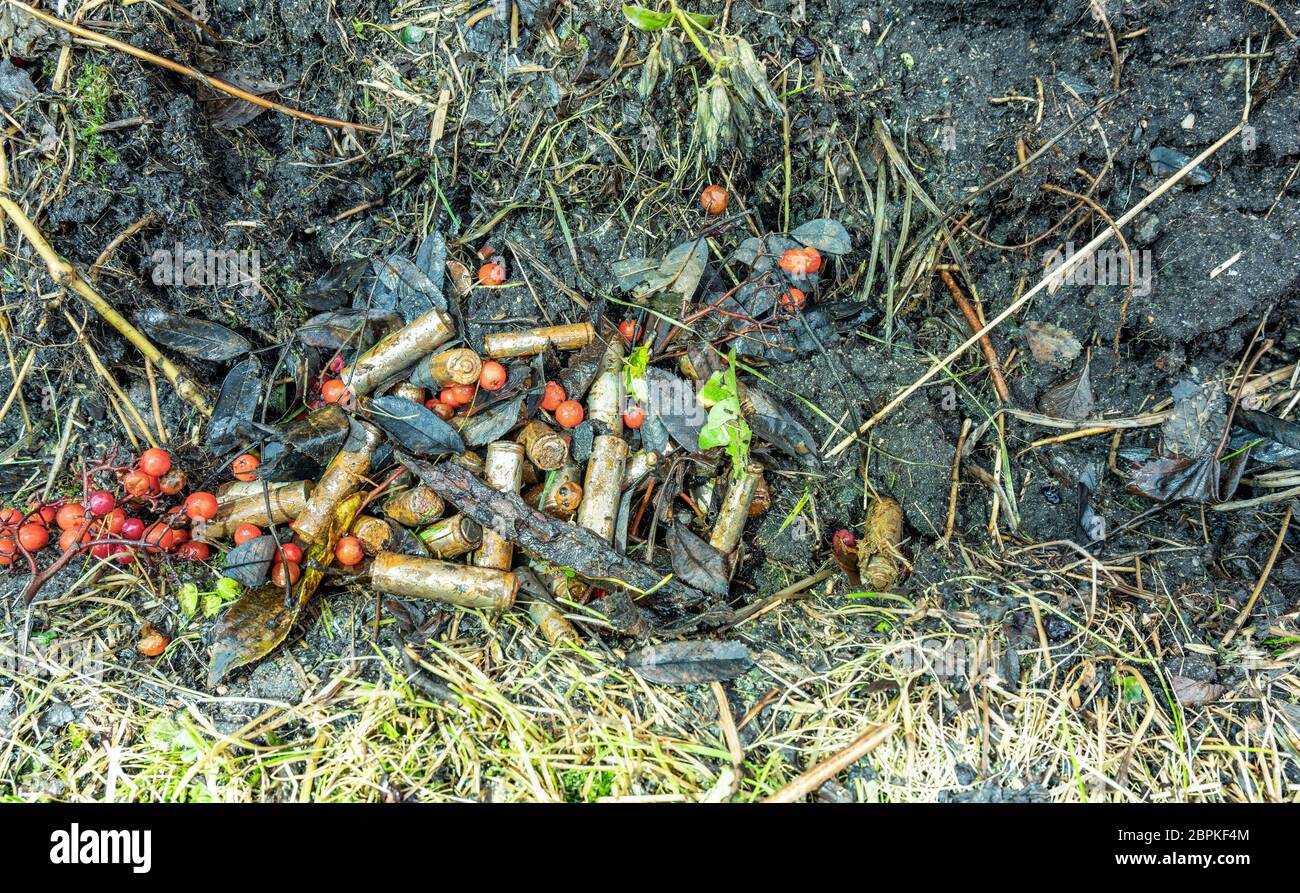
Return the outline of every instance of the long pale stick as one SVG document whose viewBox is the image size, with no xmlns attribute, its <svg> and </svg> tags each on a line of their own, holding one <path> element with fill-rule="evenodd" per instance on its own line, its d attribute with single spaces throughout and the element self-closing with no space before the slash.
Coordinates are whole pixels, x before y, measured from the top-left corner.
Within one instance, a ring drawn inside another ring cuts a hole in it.
<svg viewBox="0 0 1300 893">
<path fill-rule="evenodd" d="M 950 354 L 935 364 L 925 373 L 863 424 L 854 434 L 847 436 L 826 453 L 827 458 L 833 457 L 849 447 L 858 437 L 872 428 L 953 361 L 1014 313 L 1052 282 L 1059 280 L 1094 253 L 1096 249 L 1114 237 L 1119 230 L 1210 157 L 1241 131 L 1244 123 L 1239 123 L 1186 165 L 1162 183 L 1152 192 L 1115 221 L 1115 227 L 1107 229 L 1049 273 L 1038 283 L 987 323 Z"/>
<path fill-rule="evenodd" d="M 80 276 L 72 265 L 58 254 L 18 204 L 8 197 L 0 196 L 0 208 L 43 259 L 57 284 L 72 291 L 86 304 L 133 345 L 158 368 L 173 386 L 180 397 L 195 406 L 202 415 L 211 417 L 213 409 L 203 388 L 184 374 L 141 332 Z"/>
</svg>

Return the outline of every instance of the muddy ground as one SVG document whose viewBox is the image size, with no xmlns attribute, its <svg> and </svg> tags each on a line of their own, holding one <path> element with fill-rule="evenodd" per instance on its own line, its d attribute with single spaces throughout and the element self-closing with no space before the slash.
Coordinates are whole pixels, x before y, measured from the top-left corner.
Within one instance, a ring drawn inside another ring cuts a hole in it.
<svg viewBox="0 0 1300 893">
<path fill-rule="evenodd" d="M 1065 218 L 1073 202 L 1044 185 L 1088 193 L 1114 219 L 1173 172 L 1152 164 L 1154 148 L 1194 156 L 1240 122 L 1247 93 L 1256 92 L 1248 137 L 1231 139 L 1204 165 L 1206 177 L 1176 186 L 1124 231 L 1152 276 L 1126 301 L 1124 284 L 1070 284 L 1038 295 L 991 335 L 1017 408 L 1038 413 L 1044 392 L 1078 369 L 1034 360 L 1024 326 L 1051 322 L 1087 349 L 1097 417 L 1133 417 L 1167 402 L 1176 383 L 1230 378 L 1259 338 L 1274 339 L 1255 374 L 1285 368 L 1300 355 L 1300 80 L 1299 48 L 1264 10 L 1244 2 L 1108 2 L 1104 6 L 1120 59 L 1119 86 L 1104 24 L 1082 2 L 698 2 L 753 45 L 788 113 L 790 172 L 782 120 L 760 114 L 744 147 L 726 147 L 710 165 L 690 143 L 695 88 L 708 74 L 679 40 L 682 62 L 643 100 L 637 89 L 653 36 L 629 27 L 616 4 L 523 2 L 514 43 L 510 19 L 418 5 L 394 20 L 385 4 L 215 0 L 207 20 L 221 44 L 157 6 L 96 7 L 84 25 L 177 61 L 285 85 L 277 95 L 292 107 L 384 127 L 382 135 L 347 134 L 269 111 L 234 129 L 219 128 L 194 83 L 119 53 L 69 44 L 66 35 L 3 18 L 5 108 L 15 109 L 16 70 L 35 88 L 10 121 L 8 185 L 67 259 L 88 269 L 116 236 L 151 211 L 159 219 L 117 247 L 98 279 L 105 295 L 122 309 L 156 306 L 233 325 L 263 347 L 280 343 L 311 313 L 298 296 L 331 266 L 353 258 L 408 254 L 434 229 L 447 236 L 450 257 L 473 267 L 483 244 L 511 251 L 529 287 L 471 292 L 463 308 L 470 343 L 496 328 L 586 316 L 563 289 L 625 301 L 609 265 L 623 257 L 662 254 L 701 226 L 694 199 L 706 183 L 723 182 L 751 218 L 719 239 L 730 248 L 745 235 L 822 216 L 845 223 L 854 251 L 834 262 L 817 301 L 861 303 L 822 352 L 760 367 L 820 444 L 833 444 L 971 334 L 937 276 L 898 289 L 893 312 L 884 305 L 891 270 L 865 271 L 878 228 L 888 261 L 935 221 L 891 174 L 882 207 L 874 197 L 885 154 L 875 128 L 884 123 L 925 193 L 948 210 L 1016 165 L 1018 141 L 1032 152 L 1066 129 L 1039 161 L 974 201 L 961 249 L 986 319 L 1040 280 L 1049 254 L 1105 231 L 1105 220 L 1084 210 L 1029 247 L 1015 250 Z M 1091 505 L 1113 532 L 1156 505 L 1132 493 L 1109 434 L 1028 450 L 1031 441 L 1062 432 L 1004 416 L 1015 512 L 999 498 L 998 538 L 988 535 L 993 490 L 979 478 L 963 477 L 956 506 L 956 541 L 943 541 L 954 449 L 965 418 L 979 425 L 998 404 L 977 349 L 873 428 L 866 476 L 905 508 L 911 570 L 900 591 L 941 615 L 974 617 L 1012 642 L 1038 642 L 1034 618 L 1015 588 L 961 583 L 978 570 L 1034 587 L 1060 611 L 1040 620 L 1051 642 L 1074 636 L 1096 597 L 1134 623 L 1169 672 L 1231 687 L 1246 678 L 1238 650 L 1217 647 L 1272 551 L 1284 502 L 1219 514 L 1196 504 L 1173 505 L 1100 542 L 1081 530 L 1076 484 L 1084 468 L 1102 469 Z M 12 488 L 49 463 L 69 400 L 79 394 L 87 414 L 78 452 L 126 447 L 62 309 L 74 309 L 11 230 L 6 238 L 3 296 L 13 351 L 38 353 L 21 391 L 33 426 L 11 411 L 0 426 Z M 741 606 L 824 567 L 830 533 L 863 524 L 863 456 L 850 448 L 815 471 L 771 455 L 772 510 L 750 526 L 733 600 Z M 213 721 L 231 732 L 272 701 L 292 702 L 347 658 L 398 647 L 390 627 L 373 642 L 373 597 L 342 589 L 323 598 L 281 654 L 223 684 Z M 155 284 L 154 252 L 177 245 L 259 251 L 260 291 Z M 1252 646 L 1294 631 L 1300 576 L 1292 531 L 1261 594 Z M 800 619 L 774 612 L 744 628 L 751 647 L 819 673 L 837 657 L 801 651 Z M 1126 578 L 1141 596 L 1048 574 L 1074 553 L 1029 545 L 1078 542 L 1104 565 L 1140 568 Z M 144 414 L 152 410 L 139 354 L 91 317 L 91 341 Z M 130 647 L 138 619 L 176 629 L 176 605 L 138 588 L 116 624 L 120 661 L 144 664 Z M 5 619 L 11 637 L 59 626 L 57 603 L 26 614 L 16 600 L 26 575 L 4 579 Z M 201 462 L 197 417 L 164 386 L 160 408 L 178 454 Z M 181 687 L 201 691 L 206 657 L 200 629 L 156 668 Z M 873 614 L 844 621 L 857 648 L 890 635 Z M 756 705 L 764 677 L 746 677 L 729 687 L 738 714 Z M 997 473 L 997 429 L 984 432 L 969 461 Z M 998 797 L 978 771 L 946 796 Z M 1123 449 L 1156 447 L 1159 427 L 1126 430 Z M 855 587 L 839 578 L 816 598 L 846 606 Z M 462 640 L 493 636 L 475 616 L 455 627 Z M 224 365 L 194 363 L 199 379 L 219 383 Z M 51 581 L 45 599 L 78 580 L 79 568 Z M 794 58 L 796 37 L 814 42 L 811 61 Z M 0 392 L 10 391 L 13 370 L 0 362 Z M 1277 11 L 1300 29 L 1300 13 L 1280 3 Z M 1300 763 L 1289 760 L 1287 784 L 1300 785 Z M 420 36 L 387 25 L 419 20 Z M 891 273 L 902 284 L 910 254 Z M 144 683 L 145 700 L 168 696 Z M 446 616 L 430 632 L 447 639 Z M 995 557 L 972 567 L 971 552 Z"/>
</svg>

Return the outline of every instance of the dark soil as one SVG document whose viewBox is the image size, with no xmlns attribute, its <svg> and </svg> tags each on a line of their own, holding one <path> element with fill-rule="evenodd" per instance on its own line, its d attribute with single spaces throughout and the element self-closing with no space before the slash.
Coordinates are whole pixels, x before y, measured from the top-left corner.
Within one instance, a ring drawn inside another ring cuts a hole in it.
<svg viewBox="0 0 1300 893">
<path fill-rule="evenodd" d="M 217 129 L 194 83 L 116 52 L 73 48 L 70 84 L 95 66 L 109 88 L 103 120 L 148 119 L 83 142 L 67 183 L 55 188 L 67 154 L 38 145 L 56 107 L 80 131 L 90 110 L 69 91 L 18 112 L 31 146 L 11 163 L 10 184 L 61 253 L 85 270 L 126 227 L 152 211 L 160 220 L 117 248 L 99 282 L 106 296 L 124 310 L 155 306 L 232 325 L 263 347 L 280 343 L 312 312 L 297 299 L 304 288 L 341 260 L 412 252 L 432 229 L 445 233 L 452 257 L 474 269 L 477 249 L 490 242 L 527 276 L 527 287 L 472 292 L 463 308 L 470 345 L 494 329 L 586 318 L 556 280 L 586 297 L 629 298 L 616 290 L 609 264 L 625 256 L 659 256 L 699 227 L 695 198 L 707 182 L 724 182 L 760 231 L 780 231 L 785 183 L 782 122 L 763 116 L 744 151 L 725 151 L 715 166 L 687 153 L 695 85 L 708 77 L 693 55 L 644 102 L 636 92 L 649 35 L 629 28 L 615 5 L 547 3 L 510 48 L 510 24 L 489 16 L 464 29 L 465 15 L 435 23 L 409 51 L 388 31 L 389 5 L 350 0 L 216 0 L 209 23 L 226 41 L 217 47 L 181 22 L 141 3 L 90 26 L 172 59 L 287 85 L 277 95 L 294 108 L 385 126 L 382 136 L 349 135 L 268 111 L 238 129 Z M 1073 202 L 1041 188 L 1050 183 L 1081 193 L 1105 169 L 1093 198 L 1114 218 L 1159 185 L 1149 155 L 1158 146 L 1194 156 L 1241 120 L 1248 70 L 1256 89 L 1274 82 L 1250 113 L 1256 142 L 1231 141 L 1207 163 L 1208 185 L 1179 185 L 1125 230 L 1131 248 L 1151 259 L 1152 287 L 1129 302 L 1116 355 L 1124 285 L 1068 285 L 1040 295 L 992 334 L 1017 406 L 1037 413 L 1042 394 L 1071 371 L 1032 360 L 1022 326 L 1046 321 L 1069 331 L 1090 353 L 1097 416 L 1135 416 L 1166 400 L 1177 381 L 1225 378 L 1239 366 L 1258 329 L 1275 343 L 1256 374 L 1293 363 L 1300 352 L 1300 84 L 1296 50 L 1263 10 L 1238 0 L 1106 3 L 1123 61 L 1121 91 L 1091 123 L 1068 130 L 1038 162 L 973 203 L 971 225 L 992 243 L 1026 243 L 1061 219 Z M 814 217 L 839 218 L 853 235 L 854 252 L 835 263 L 818 300 L 860 300 L 864 313 L 822 352 L 762 368 L 775 393 L 799 394 L 846 429 L 871 415 L 971 333 L 938 278 L 905 294 L 885 344 L 885 272 L 864 280 L 875 227 L 896 252 L 906 195 L 892 183 L 877 220 L 865 202 L 886 159 L 872 126 L 882 120 L 933 202 L 947 210 L 1015 165 L 1018 139 L 1034 150 L 1114 92 L 1107 35 L 1082 2 L 808 2 L 805 22 L 792 20 L 788 0 L 697 3 L 754 44 L 790 113 L 790 226 Z M 954 446 L 964 418 L 979 424 L 997 403 L 976 350 L 954 364 L 961 387 L 940 376 L 874 429 L 867 472 L 874 487 L 905 508 L 913 595 L 937 594 L 940 608 L 985 611 L 1013 626 L 1029 623 L 1024 606 L 944 582 L 970 569 L 958 550 L 934 547 L 945 529 Z M 1277 535 L 1278 505 L 1224 514 L 1181 503 L 1089 549 L 1102 560 L 1147 552 L 1156 540 L 1194 546 L 1148 557 L 1144 582 L 1182 622 L 1162 627 L 1167 649 L 1217 642 L 1253 585 Z M 36 430 L 11 411 L 0 426 L 4 443 L 32 442 L 5 457 L 48 463 L 70 395 L 81 393 L 93 420 L 79 436 L 81 455 L 125 444 L 60 308 L 50 279 L 10 230 L 3 288 L 16 346 L 37 348 L 36 369 L 22 387 Z M 750 526 L 735 598 L 739 604 L 795 582 L 824 564 L 830 532 L 862 525 L 864 477 L 859 452 L 846 450 L 817 473 L 773 455 L 770 512 Z M 1112 438 L 1092 437 L 1020 454 L 1032 440 L 1060 432 L 1005 418 L 1020 525 L 1002 511 L 1002 544 L 989 541 L 990 488 L 964 477 L 956 515 L 957 539 L 976 551 L 1066 540 L 1084 543 L 1073 482 L 1086 466 L 1107 467 Z M 304 688 L 290 661 L 309 671 L 371 651 L 374 600 L 342 591 L 324 598 L 280 655 L 236 677 L 223 692 L 293 701 Z M 964 237 L 960 245 L 987 318 L 1042 276 L 1047 255 L 1069 241 L 1080 247 L 1107 225 L 1084 211 L 1032 248 L 1003 251 Z M 155 285 L 152 255 L 175 245 L 260 251 L 261 291 L 248 297 L 227 288 Z M 92 317 L 93 342 L 146 417 L 152 411 L 139 354 Z M 1124 475 L 1106 469 L 1092 503 L 1113 531 L 1154 506 L 1127 493 Z M 1260 617 L 1294 612 L 1300 589 L 1292 532 L 1261 601 Z M 23 52 L 6 40 L 13 62 L 47 93 L 64 36 L 46 32 Z M 163 384 L 161 408 L 179 454 L 200 462 L 195 415 Z M 163 670 L 199 688 L 205 654 L 197 641 Z M 843 435 L 792 397 L 787 402 L 821 444 Z M 986 432 L 969 460 L 994 472 L 996 433 Z M 24 621 L 15 597 L 27 578 L 16 573 L 4 586 L 14 630 Z M 141 602 L 138 617 L 168 626 L 175 606 Z M 801 34 L 818 45 L 814 64 L 793 61 L 790 43 Z M 452 90 L 443 138 L 430 141 L 441 89 Z M 1127 431 L 1123 448 L 1155 447 L 1159 428 Z M 788 520 L 808 487 L 812 537 Z M 909 241 L 935 221 L 913 201 Z M 194 363 L 197 377 L 217 385 L 225 366 Z M 1225 657 L 1205 672 L 1224 683 L 1238 672 Z M 761 623 L 750 635 L 780 651 L 776 630 Z M 361 84 L 366 80 L 419 96 L 415 103 Z M 0 362 L 0 394 L 10 390 L 11 370 Z M 1002 799 L 1000 788 L 983 787 L 972 798 Z M 1080 606 L 1063 594 L 1061 610 L 1077 618 Z M 1229 58 L 1266 45 L 1267 58 Z M 1050 561 L 1047 551 L 1017 561 Z"/>
</svg>

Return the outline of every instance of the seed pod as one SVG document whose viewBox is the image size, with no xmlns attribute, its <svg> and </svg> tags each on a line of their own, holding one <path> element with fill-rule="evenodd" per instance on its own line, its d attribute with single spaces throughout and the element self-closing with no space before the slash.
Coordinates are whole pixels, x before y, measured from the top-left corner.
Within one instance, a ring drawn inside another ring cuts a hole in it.
<svg viewBox="0 0 1300 893">
<path fill-rule="evenodd" d="M 341 377 L 353 395 L 367 395 L 389 379 L 412 366 L 452 337 L 455 330 L 451 318 L 442 310 L 434 308 L 387 336 L 368 350 L 351 366 L 343 370 Z"/>
<path fill-rule="evenodd" d="M 740 478 L 731 477 L 710 538 L 710 544 L 726 556 L 737 547 L 741 539 L 761 473 L 761 467 L 754 463 Z"/>
<path fill-rule="evenodd" d="M 528 459 L 540 470 L 549 471 L 561 468 L 568 459 L 569 445 L 567 439 L 552 429 L 541 420 L 532 420 L 519 433 L 515 439 L 523 446 Z"/>
<path fill-rule="evenodd" d="M 535 355 L 544 352 L 549 346 L 559 350 L 578 350 L 590 344 L 595 339 L 595 329 L 590 322 L 538 328 L 522 331 L 487 334 L 484 339 L 485 352 L 487 356 L 498 359 L 503 358 Z"/>
<path fill-rule="evenodd" d="M 482 530 L 479 524 L 463 515 L 458 514 L 439 521 L 417 536 L 432 556 L 439 558 L 451 558 L 463 555 L 479 547 L 482 537 Z"/>
<path fill-rule="evenodd" d="M 517 577 L 508 571 L 450 563 L 427 558 L 409 556 L 391 552 L 380 552 L 371 564 L 371 582 L 376 590 L 401 597 L 427 599 L 461 607 L 503 611 L 512 606 L 519 586 Z"/>
<path fill-rule="evenodd" d="M 502 492 L 518 493 L 522 482 L 524 458 L 524 449 L 520 444 L 509 441 L 497 441 L 488 445 L 484 462 L 484 481 L 490 486 Z M 472 560 L 474 565 L 483 568 L 493 568 L 508 571 L 513 562 L 513 545 L 495 531 L 484 529 L 482 533 L 482 543 Z"/>
<path fill-rule="evenodd" d="M 888 591 L 897 580 L 900 572 L 900 548 L 903 537 L 903 512 L 901 506 L 890 497 L 873 499 L 867 510 L 864 534 L 858 542 L 859 571 L 862 582 L 876 592 Z"/>
<path fill-rule="evenodd" d="M 623 345 L 621 337 L 611 340 L 602 358 L 599 371 L 587 396 L 587 416 L 595 422 L 599 422 L 604 431 L 618 435 L 623 431 L 622 416 L 626 400 L 623 370 Z M 597 432 L 602 430 L 598 425 Z"/>
<path fill-rule="evenodd" d="M 203 524 L 196 522 L 192 525 L 195 538 L 213 541 L 223 539 L 232 533 L 240 524 L 251 523 L 263 528 L 293 520 L 305 511 L 314 488 L 310 480 L 281 484 L 268 484 L 268 494 L 264 495 L 261 490 L 262 482 L 250 482 L 257 485 L 257 491 L 246 495 L 224 498 L 219 502 L 217 516 Z M 266 511 L 269 500 L 270 512 Z"/>
<path fill-rule="evenodd" d="M 327 532 L 339 503 L 362 487 L 366 482 L 373 454 L 382 439 L 381 433 L 375 428 L 365 423 L 358 422 L 364 433 L 363 441 L 356 450 L 341 450 L 330 462 L 313 491 L 305 509 L 290 526 L 307 544 L 313 544 Z"/>
<path fill-rule="evenodd" d="M 424 361 L 420 361 L 413 369 L 410 378 L 411 382 L 425 388 L 434 389 L 456 385 L 467 385 L 477 383 L 481 374 L 482 362 L 478 354 L 469 348 L 456 348 L 435 354 Z"/>
<path fill-rule="evenodd" d="M 586 604 L 592 599 L 593 589 L 589 584 L 572 575 L 564 569 L 545 562 L 535 562 L 531 566 L 553 598 L 559 601 L 566 601 L 578 604 Z"/>
<path fill-rule="evenodd" d="M 393 538 L 393 531 L 389 524 L 383 520 L 370 515 L 359 515 L 354 519 L 349 532 L 360 540 L 367 555 L 372 556 L 390 548 Z"/>
<path fill-rule="evenodd" d="M 577 521 L 579 525 L 592 531 L 607 541 L 612 541 L 616 523 L 628 450 L 627 443 L 616 435 L 598 435 L 594 439 L 583 488 L 583 497 L 577 511 Z"/>
<path fill-rule="evenodd" d="M 441 496 L 425 485 L 420 484 L 392 496 L 383 503 L 383 510 L 385 515 L 405 527 L 422 527 L 441 517 L 445 509 L 445 502 Z"/>
</svg>

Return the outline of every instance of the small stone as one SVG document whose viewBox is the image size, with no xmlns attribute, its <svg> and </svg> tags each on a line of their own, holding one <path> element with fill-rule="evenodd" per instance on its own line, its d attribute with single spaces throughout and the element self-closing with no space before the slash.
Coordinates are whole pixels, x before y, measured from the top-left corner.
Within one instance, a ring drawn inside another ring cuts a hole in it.
<svg viewBox="0 0 1300 893">
<path fill-rule="evenodd" d="M 1196 117 L 1194 113 L 1189 113 L 1182 119 L 1181 124 L 1182 129 L 1189 131 L 1193 129 L 1195 125 Z"/>
</svg>

